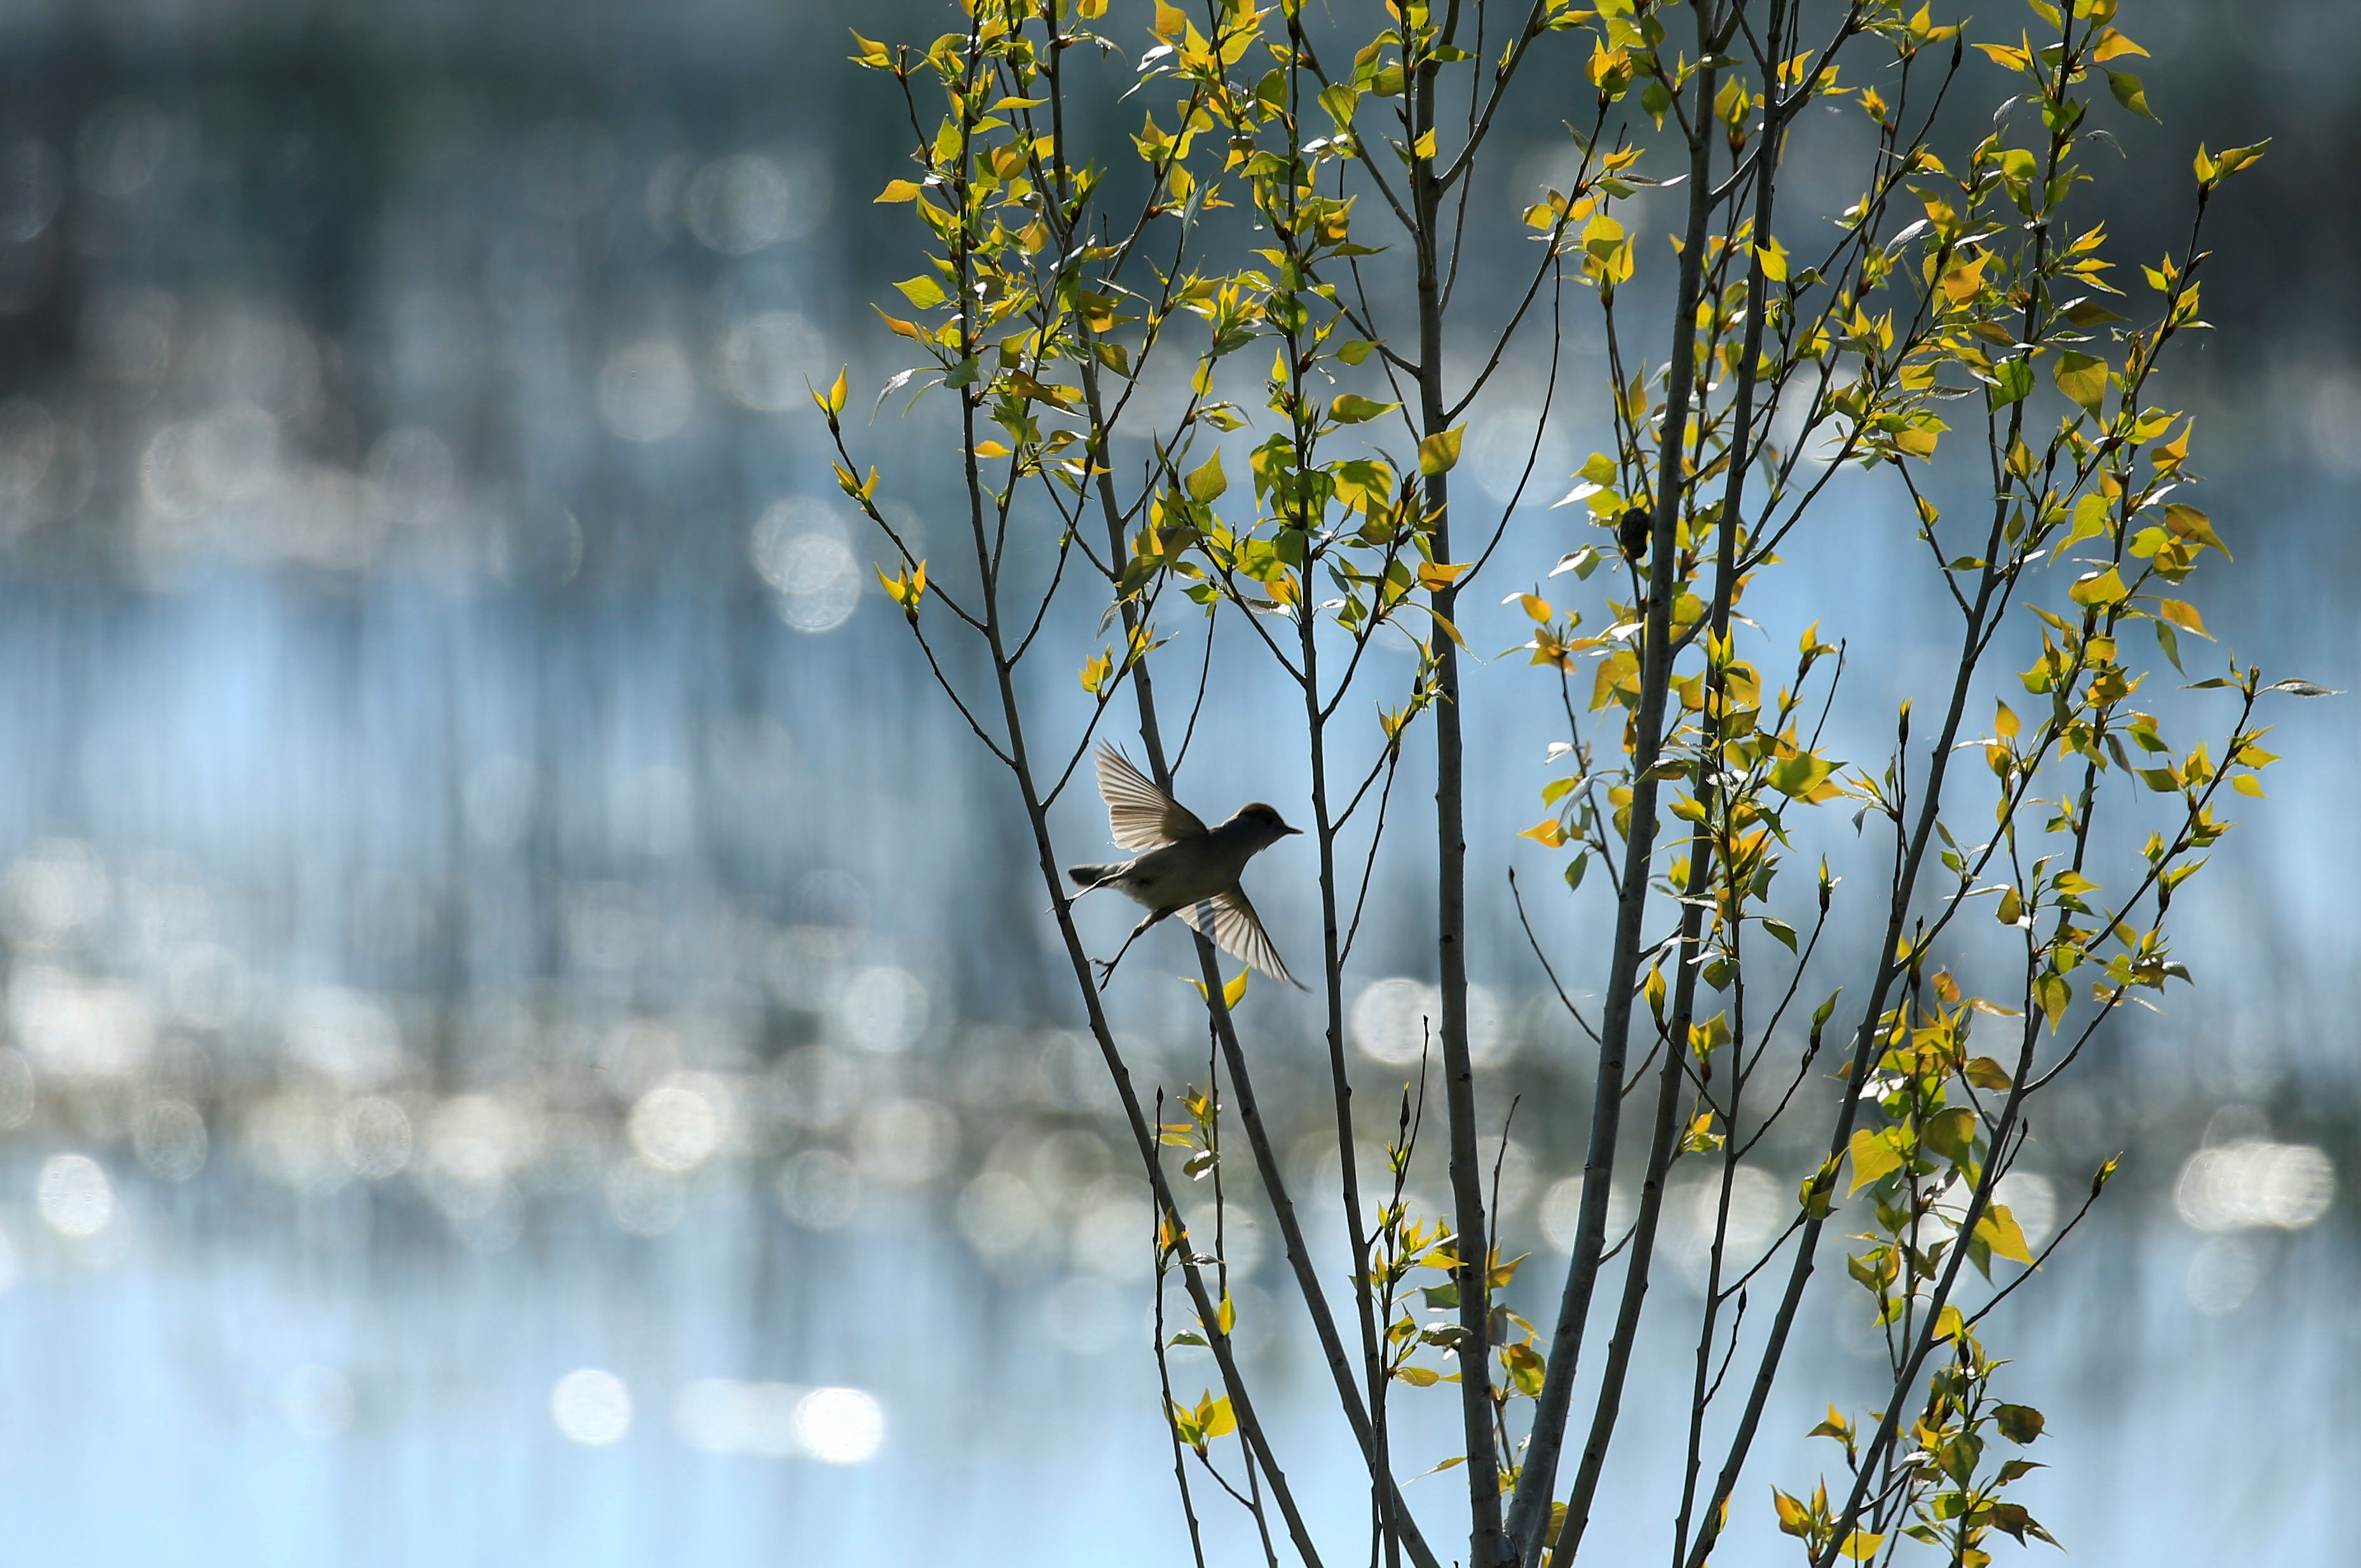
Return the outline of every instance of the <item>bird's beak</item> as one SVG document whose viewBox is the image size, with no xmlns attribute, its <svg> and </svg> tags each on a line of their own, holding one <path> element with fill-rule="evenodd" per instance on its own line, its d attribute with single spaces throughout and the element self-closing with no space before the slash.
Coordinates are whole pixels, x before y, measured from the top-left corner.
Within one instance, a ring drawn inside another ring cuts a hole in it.
<svg viewBox="0 0 2361 1568">
<path fill-rule="evenodd" d="M 1282 836 L 1301 836 L 1304 830 L 1290 827 L 1282 826 Z"/>
</svg>

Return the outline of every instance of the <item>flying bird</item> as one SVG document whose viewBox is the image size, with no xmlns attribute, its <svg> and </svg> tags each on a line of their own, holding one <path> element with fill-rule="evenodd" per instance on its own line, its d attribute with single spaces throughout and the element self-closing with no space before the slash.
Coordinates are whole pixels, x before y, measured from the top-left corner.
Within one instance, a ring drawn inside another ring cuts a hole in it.
<svg viewBox="0 0 2361 1568">
<path fill-rule="evenodd" d="M 1115 959 L 1103 964 L 1102 990 L 1134 939 L 1175 913 L 1221 948 L 1279 981 L 1299 986 L 1282 962 L 1240 884 L 1241 873 L 1250 858 L 1284 837 L 1300 833 L 1267 804 L 1250 803 L 1211 829 L 1137 768 L 1122 751 L 1103 743 L 1096 753 L 1099 789 L 1108 808 L 1112 839 L 1121 848 L 1143 852 L 1125 862 L 1069 867 L 1068 874 L 1083 894 L 1113 887 L 1148 909 Z"/>
</svg>

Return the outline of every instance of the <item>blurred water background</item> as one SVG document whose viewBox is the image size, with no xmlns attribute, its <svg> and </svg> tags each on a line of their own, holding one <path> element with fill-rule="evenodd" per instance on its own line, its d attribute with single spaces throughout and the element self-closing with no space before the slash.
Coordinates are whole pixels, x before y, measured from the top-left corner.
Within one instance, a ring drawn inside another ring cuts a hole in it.
<svg viewBox="0 0 2361 1568">
<path fill-rule="evenodd" d="M 899 367 L 866 302 L 914 265 L 894 210 L 871 207 L 902 136 L 886 84 L 844 65 L 841 28 L 924 39 L 950 23 L 910 3 L 850 10 L 805 1 L 5 0 L 0 25 L 0 1488 L 12 1558 L 59 1564 L 1179 1563 L 1185 1552 L 1148 1358 L 1148 1205 L 1058 962 L 1014 803 L 916 667 L 830 481 L 803 382 L 849 360 L 857 394 Z M 2103 1047 L 2044 1126 L 2011 1197 L 2034 1231 L 2070 1211 L 2098 1157 L 2132 1151 L 2100 1217 L 1994 1336 L 2050 1415 L 2032 1506 L 2084 1564 L 2356 1560 L 2343 1513 L 2361 1462 L 2351 803 L 2361 761 L 2344 707 L 2285 715 L 2272 794 L 2201 880 L 2182 942 L 2204 985 Z M 2222 329 L 2180 367 L 2214 515 L 2240 558 L 2204 599 L 2208 622 L 2243 655 L 2335 687 L 2354 679 L 2361 385 L 2352 290 L 2355 13 L 2338 0 L 2214 6 L 2178 0 L 2128 16 L 2169 129 L 2135 137 L 2112 221 L 2134 256 L 2180 245 L 2188 144 L 2279 139 L 2229 198 L 2206 313 Z M 1513 926 L 1495 910 L 1474 943 L 1477 1048 L 1523 1102 L 1503 1158 L 1504 1228 L 1515 1249 L 1563 1258 L 1587 1068 Z M 1349 1526 L 1358 1497 L 1268 1248 L 1235 1221 L 1245 1328 L 1282 1398 L 1279 1442 L 1322 1519 Z M 1825 1400 L 1872 1397 L 1879 1354 L 1863 1325 L 1806 1343 L 1741 1509 L 1830 1462 L 1796 1438 Z M 1427 955 L 1381 922 L 1353 997 L 1356 1058 L 1381 1107 L 1414 1057 Z M 1325 1218 L 1313 1014 L 1258 994 L 1251 1014 L 1309 1213 Z M 1143 1082 L 1203 1081 L 1177 940 L 1142 948 L 1115 993 Z M 1549 705 L 1510 661 L 1470 685 L 1474 743 L 1538 782 Z M 1880 545 L 1853 541 L 1842 630 L 1902 672 L 1943 656 L 1880 590 Z M 1200 807 L 1303 797 L 1282 756 L 1211 736 L 1189 775 Z M 1260 862 L 1257 894 L 1284 951 L 1312 948 L 1305 863 Z M 1532 801 L 1518 791 L 1478 804 L 1477 877 L 1495 887 Z M 1541 102 L 1511 130 L 1499 198 L 1559 158 Z M 1633 1466 L 1600 1548 L 1659 1541 L 1665 1517 Z M 1739 1210 L 1761 1232 L 1808 1160 L 1773 1148 Z M 1244 735 L 1285 711 L 1239 664 L 1223 722 Z M 882 455 L 937 450 L 927 408 L 863 433 Z M 1697 1291 L 1693 1216 L 1676 1197 L 1664 1292 Z M 1546 488 L 1594 440 L 1562 420 L 1545 443 Z M 1477 439 L 1470 471 L 1505 499 L 1516 455 Z M 1633 1447 L 1670 1434 L 1672 1400 L 1634 1402 Z M 1645 1348 L 1642 1376 L 1686 1377 L 1672 1338 Z M 1067 803 L 1068 843 L 1095 850 L 1092 804 Z M 1525 574 L 1565 547 L 1536 510 Z M 922 533 L 928 493 L 888 487 Z M 1438 1394 L 1433 1457 L 1455 1451 Z"/>
</svg>

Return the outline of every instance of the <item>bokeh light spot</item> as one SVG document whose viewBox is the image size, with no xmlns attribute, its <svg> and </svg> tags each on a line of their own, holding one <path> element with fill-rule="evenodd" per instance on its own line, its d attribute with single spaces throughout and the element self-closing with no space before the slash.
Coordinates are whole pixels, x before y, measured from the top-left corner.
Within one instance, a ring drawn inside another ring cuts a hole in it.
<svg viewBox="0 0 2361 1568">
<path fill-rule="evenodd" d="M 727 255 L 745 255 L 762 249 L 784 237 L 790 225 L 792 189 L 786 175 L 769 159 L 755 153 L 738 153 L 708 162 L 691 179 L 684 199 L 685 213 L 692 232 L 706 247 Z"/>
<path fill-rule="evenodd" d="M 1046 1207 L 1027 1180 L 1007 1172 L 987 1171 L 973 1179 L 961 1192 L 955 1213 L 959 1229 L 979 1255 L 991 1262 L 1009 1257 L 1027 1248 L 1044 1229 L 1049 1218 Z"/>
<path fill-rule="evenodd" d="M 797 630 L 816 634 L 834 630 L 849 620 L 859 603 L 862 571 L 853 554 L 842 521 L 833 510 L 817 502 L 798 499 L 774 503 L 758 520 L 750 535 L 750 556 L 758 573 L 777 593 L 774 607 L 782 620 Z"/>
<path fill-rule="evenodd" d="M 413 1134 L 409 1116 L 401 1104 L 386 1097 L 366 1096 L 347 1103 L 337 1115 L 336 1140 L 339 1153 L 355 1174 L 368 1181 L 383 1180 L 400 1173 L 408 1165 L 413 1146 Z"/>
<path fill-rule="evenodd" d="M 720 356 L 722 379 L 735 400 L 749 409 L 773 413 L 796 407 L 807 394 L 807 378 L 816 382 L 828 358 L 828 347 L 820 334 L 799 313 L 773 310 L 733 323 L 722 341 Z"/>
<path fill-rule="evenodd" d="M 554 1385 L 549 1402 L 551 1417 L 559 1432 L 569 1441 L 588 1446 L 607 1446 L 620 1441 L 630 1431 L 634 1411 L 629 1386 L 615 1374 L 599 1368 L 582 1368 L 566 1374 Z"/>
<path fill-rule="evenodd" d="M 45 1160 L 38 1172 L 36 1192 L 37 1205 L 43 1221 L 60 1234 L 71 1239 L 88 1238 L 104 1230 L 115 1216 L 116 1204 L 112 1186 L 104 1168 L 89 1157 L 78 1154 L 58 1154 Z"/>
<path fill-rule="evenodd" d="M 135 1151 L 143 1168 L 159 1179 L 174 1183 L 186 1182 L 201 1173 L 208 1157 L 209 1137 L 203 1119 L 197 1108 L 179 1099 L 164 1098 L 152 1102 L 139 1116 L 135 1132 Z"/>
<path fill-rule="evenodd" d="M 864 1462 L 875 1455 L 884 1438 L 884 1418 L 877 1399 L 859 1387 L 819 1387 L 804 1396 L 795 1406 L 793 1428 L 807 1454 L 829 1464 L 851 1464 Z"/>
<path fill-rule="evenodd" d="M 684 1172 L 697 1168 L 721 1145 L 727 1128 L 724 1115 L 702 1075 L 681 1075 L 652 1089 L 633 1105 L 628 1123 L 628 1135 L 634 1149 L 651 1164 L 666 1171 Z"/>
<path fill-rule="evenodd" d="M 2279 1143 L 2257 1137 L 2200 1150 L 2184 1164 L 2175 1187 L 2175 1204 L 2184 1223 L 2202 1233 L 2221 1234 L 2263 1228 L 2299 1230 L 2311 1226 L 2326 1212 L 2336 1190 L 2334 1166 L 2326 1152 L 2312 1146 Z"/>
<path fill-rule="evenodd" d="M 906 970 L 886 965 L 862 970 L 848 981 L 839 1008 L 846 1041 L 865 1050 L 887 1054 L 905 1052 L 924 1035 L 930 1018 L 931 1001 L 926 983 Z"/>
<path fill-rule="evenodd" d="M 775 1184 L 775 1192 L 783 1212 L 790 1220 L 805 1229 L 824 1232 L 839 1229 L 851 1222 L 861 1208 L 862 1179 L 856 1168 L 840 1153 L 826 1149 L 806 1149 L 790 1157 L 783 1165 Z"/>
</svg>

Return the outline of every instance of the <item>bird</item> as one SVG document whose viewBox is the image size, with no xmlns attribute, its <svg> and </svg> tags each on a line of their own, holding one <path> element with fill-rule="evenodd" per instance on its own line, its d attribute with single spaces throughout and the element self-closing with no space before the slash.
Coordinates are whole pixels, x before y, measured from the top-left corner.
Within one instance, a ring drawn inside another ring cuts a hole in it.
<svg viewBox="0 0 2361 1568">
<path fill-rule="evenodd" d="M 1096 778 L 1109 814 L 1111 837 L 1119 847 L 1142 852 L 1124 862 L 1071 866 L 1066 873 L 1080 889 L 1076 899 L 1103 888 L 1115 889 L 1148 909 L 1114 959 L 1103 962 L 1102 990 L 1134 939 L 1175 913 L 1224 950 L 1277 981 L 1303 989 L 1288 971 L 1240 884 L 1241 872 L 1251 857 L 1284 838 L 1301 833 L 1267 803 L 1249 803 L 1212 829 L 1137 768 L 1123 751 L 1102 742 L 1096 755 Z"/>
<path fill-rule="evenodd" d="M 1627 510 L 1618 525 L 1619 543 L 1623 554 L 1635 566 L 1641 565 L 1647 555 L 1653 526 L 1653 520 L 1648 510 L 1635 505 Z"/>
</svg>

